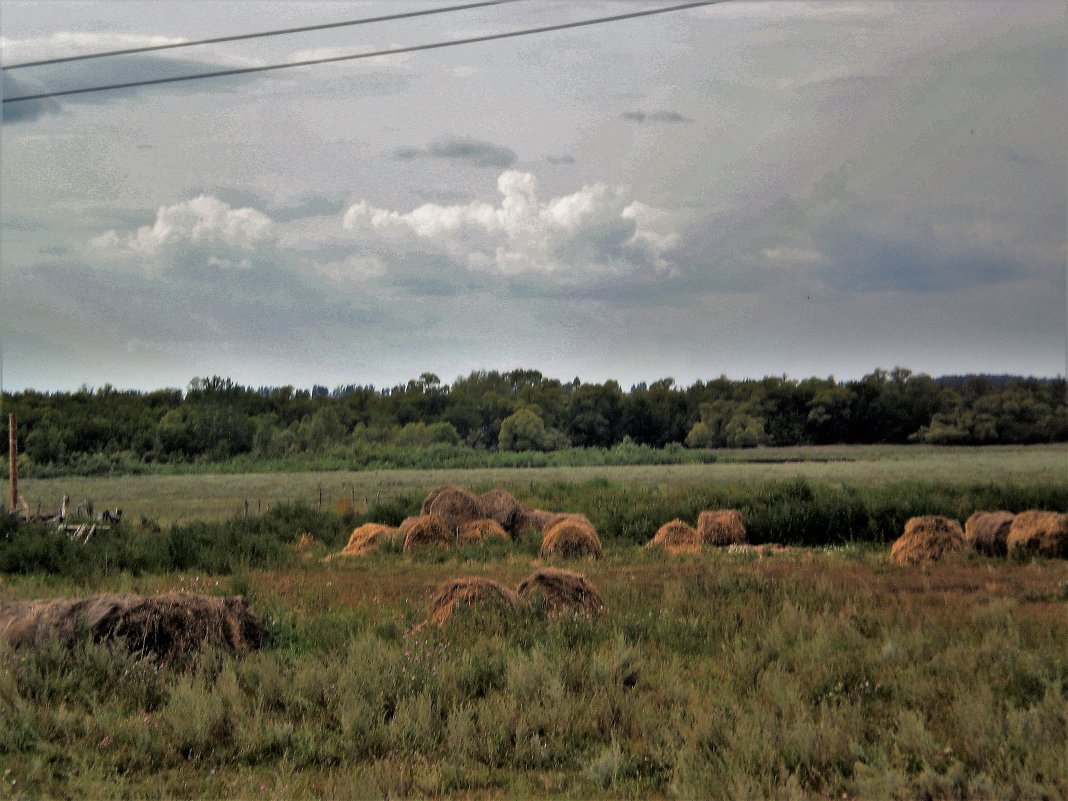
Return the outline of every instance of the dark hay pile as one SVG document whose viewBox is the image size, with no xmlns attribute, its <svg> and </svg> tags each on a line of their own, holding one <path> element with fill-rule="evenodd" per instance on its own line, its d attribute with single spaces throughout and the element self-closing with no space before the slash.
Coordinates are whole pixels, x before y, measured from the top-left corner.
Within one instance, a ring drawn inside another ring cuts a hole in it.
<svg viewBox="0 0 1068 801">
<path fill-rule="evenodd" d="M 486 517 L 479 499 L 476 495 L 464 489 L 456 487 L 445 487 L 438 490 L 427 508 L 427 513 L 439 516 L 453 532 L 457 532 L 464 523 Z"/>
<path fill-rule="evenodd" d="M 403 550 L 408 551 L 428 546 L 446 548 L 450 548 L 455 539 L 453 531 L 440 517 L 434 514 L 428 514 L 420 517 L 410 526 L 404 537 Z"/>
<path fill-rule="evenodd" d="M 978 552 L 992 556 L 1005 556 L 1007 552 L 1007 542 L 1010 528 L 1015 515 L 1009 512 L 1002 511 L 988 512 L 977 511 L 967 519 L 964 530 L 966 543 Z"/>
<path fill-rule="evenodd" d="M 605 612 L 605 604 L 596 589 L 580 573 L 548 567 L 536 571 L 521 582 L 518 588 L 518 596 L 523 603 L 551 618 L 569 615 L 578 615 L 592 617 Z"/>
<path fill-rule="evenodd" d="M 510 492 L 501 488 L 495 488 L 483 494 L 479 499 L 485 516 L 496 521 L 506 531 L 513 534 L 518 533 L 517 526 L 525 510 Z"/>
<path fill-rule="evenodd" d="M 705 544 L 717 546 L 728 546 L 734 544 L 744 544 L 747 540 L 745 525 L 740 511 L 732 509 L 723 510 L 707 510 L 701 512 L 698 519 L 697 530 Z"/>
<path fill-rule="evenodd" d="M 420 516 L 411 516 L 405 518 L 398 527 L 398 533 L 401 539 L 403 540 L 409 530 L 420 518 Z"/>
<path fill-rule="evenodd" d="M 1038 511 L 1026 511 L 1017 515 L 1011 525 L 1007 540 L 1008 554 L 1012 556 L 1024 556 L 1030 554 L 1037 554 L 1051 558 L 1068 558 L 1068 514 Z"/>
<path fill-rule="evenodd" d="M 516 592 L 490 579 L 479 577 L 464 577 L 442 584 L 432 598 L 426 623 L 442 626 L 458 615 L 466 613 L 486 614 L 508 616 L 514 614 L 520 606 L 520 599 Z"/>
<path fill-rule="evenodd" d="M 249 609 L 244 596 L 216 597 L 174 592 L 156 596 L 122 595 L 111 594 L 76 600 L 0 602 L 0 636 L 14 648 L 36 647 L 48 640 L 57 639 L 67 647 L 73 647 L 83 636 L 98 642 L 108 640 L 122 642 L 131 652 L 154 655 L 163 660 L 178 658 L 192 653 L 205 644 L 221 645 L 239 653 L 262 647 L 266 641 L 266 628 Z"/>
<path fill-rule="evenodd" d="M 675 519 L 661 526 L 652 539 L 646 544 L 645 548 L 656 547 L 661 547 L 672 553 L 699 551 L 703 541 L 696 529 L 679 519 Z"/>
<path fill-rule="evenodd" d="M 395 541 L 400 535 L 399 530 L 383 524 L 375 523 L 367 523 L 354 529 L 345 547 L 338 554 L 333 554 L 330 558 L 353 556 L 362 556 L 370 553 L 389 542 Z"/>
<path fill-rule="evenodd" d="M 462 490 L 460 487 L 453 485 L 442 485 L 432 489 L 425 497 L 420 509 L 420 515 L 424 515 L 429 514 L 431 505 L 436 498 L 442 493 L 447 491 Z"/>
<path fill-rule="evenodd" d="M 592 525 L 584 519 L 576 519 L 568 517 L 548 527 L 541 546 L 541 555 L 546 556 L 555 556 L 569 559 L 585 557 L 601 558 L 603 551 L 598 535 Z"/>
<path fill-rule="evenodd" d="M 556 514 L 545 510 L 537 509 L 523 509 L 520 514 L 515 524 L 514 533 L 517 537 L 527 531 L 533 531 L 538 533 L 542 533 L 547 529 L 549 524 L 556 516 Z"/>
<path fill-rule="evenodd" d="M 457 538 L 457 545 L 476 544 L 488 539 L 496 538 L 506 540 L 510 540 L 508 533 L 496 520 L 485 518 L 466 522 L 461 526 Z"/>
<path fill-rule="evenodd" d="M 910 518 L 905 525 L 903 535 L 893 543 L 890 558 L 892 562 L 905 565 L 913 565 L 940 559 L 949 554 L 965 550 L 967 546 L 960 523 L 956 520 L 938 516 L 921 516 Z"/>
</svg>

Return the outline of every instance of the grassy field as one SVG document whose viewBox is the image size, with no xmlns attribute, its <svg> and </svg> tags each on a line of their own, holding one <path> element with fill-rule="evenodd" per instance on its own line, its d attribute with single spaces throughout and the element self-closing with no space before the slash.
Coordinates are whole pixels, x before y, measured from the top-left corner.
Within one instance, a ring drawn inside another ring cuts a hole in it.
<svg viewBox="0 0 1068 801">
<path fill-rule="evenodd" d="M 245 658 L 207 654 L 193 669 L 157 668 L 97 645 L 67 652 L 0 653 L 0 786 L 13 797 L 375 797 L 984 798 L 1060 799 L 1068 792 L 1066 735 L 1068 564 L 1048 561 L 1017 563 L 972 556 L 924 569 L 892 567 L 880 549 L 802 549 L 759 559 L 713 551 L 673 558 L 627 546 L 598 563 L 576 563 L 603 593 L 609 610 L 599 621 L 482 617 L 406 634 L 423 617 L 431 591 L 443 580 L 474 573 L 514 585 L 538 563 L 529 553 L 469 553 L 411 559 L 395 553 L 324 565 L 313 558 L 285 569 L 223 577 L 196 573 L 100 577 L 77 590 L 246 592 L 274 634 L 269 649 Z M 46 577 L 9 577 L 3 595 L 26 598 L 68 594 L 72 587 Z"/>
<path fill-rule="evenodd" d="M 129 522 L 80 545 L 41 526 L 31 531 L 0 519 L 0 599 L 76 597 L 99 592 L 245 594 L 271 633 L 266 649 L 243 657 L 208 651 L 190 665 L 158 665 L 101 644 L 11 652 L 0 643 L 0 797 L 402 798 L 407 797 L 1064 799 L 1068 787 L 1068 561 L 991 559 L 971 552 L 921 568 L 890 565 L 887 543 L 911 514 L 938 513 L 964 518 L 977 508 L 1068 508 L 1064 447 L 1025 448 L 830 448 L 724 454 L 749 461 L 666 467 L 145 477 L 25 482 L 24 491 L 93 497 L 98 507 L 123 506 Z M 448 482 L 511 487 L 525 504 L 589 513 L 604 538 L 606 558 L 567 564 L 585 574 L 603 594 L 608 609 L 599 619 L 544 620 L 531 613 L 475 615 L 413 632 L 440 582 L 472 574 L 514 586 L 540 564 L 538 537 L 409 555 L 393 547 L 367 557 L 323 562 L 364 518 L 398 521 L 430 486 Z M 743 509 L 752 539 L 808 544 L 763 557 L 710 549 L 677 557 L 639 547 L 665 520 L 721 504 Z M 276 505 L 270 514 L 236 517 L 244 497 Z M 355 484 L 359 508 L 335 513 L 335 501 L 349 499 Z M 139 514 L 179 524 L 158 529 L 137 523 Z M 292 547 L 304 531 L 315 536 L 310 551 Z M 325 509 L 314 509 L 321 483 Z M 278 504 L 289 497 L 312 505 Z"/>
<path fill-rule="evenodd" d="M 620 467 L 524 468 L 467 470 L 390 470 L 367 472 L 324 472 L 110 477 L 106 478 L 74 477 L 24 480 L 19 487 L 31 505 L 56 509 L 64 492 L 76 502 L 90 498 L 98 509 L 119 507 L 135 519 L 141 515 L 164 522 L 228 518 L 243 511 L 246 498 L 253 512 L 284 500 L 317 504 L 321 487 L 326 508 L 333 508 L 338 501 L 355 498 L 357 509 L 374 503 L 376 499 L 399 494 L 423 495 L 432 486 L 453 482 L 476 488 L 503 485 L 520 491 L 524 486 L 584 482 L 599 479 L 622 485 L 649 487 L 742 485 L 802 478 L 830 483 L 866 486 L 917 481 L 952 485 L 975 484 L 1063 484 L 1068 482 L 1068 447 L 1061 445 L 997 446 L 978 448 L 941 448 L 925 446 L 841 446 L 723 451 L 715 464 Z"/>
</svg>

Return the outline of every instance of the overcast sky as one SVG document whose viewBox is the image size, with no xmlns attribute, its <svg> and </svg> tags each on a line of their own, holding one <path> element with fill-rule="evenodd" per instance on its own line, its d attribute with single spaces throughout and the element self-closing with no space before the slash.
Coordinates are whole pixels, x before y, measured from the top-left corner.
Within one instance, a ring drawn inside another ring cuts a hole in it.
<svg viewBox="0 0 1068 801">
<path fill-rule="evenodd" d="M 193 376 L 220 374 L 246 384 L 394 384 L 431 370 L 447 381 L 476 369 L 534 368 L 559 379 L 641 381 L 774 375 L 855 377 L 898 364 L 929 373 L 1064 374 L 1066 358 L 1066 5 L 1055 2 L 859 2 L 738 2 L 550 34 L 377 59 L 4 106 L 0 187 L 3 282 L 1 317 L 5 389 L 185 386 Z M 424 43 L 611 14 L 664 2 L 530 2 L 337 30 L 5 72 L 4 95 Z M 3 63 L 430 8 L 430 3 L 5 2 L 0 10 Z"/>
</svg>

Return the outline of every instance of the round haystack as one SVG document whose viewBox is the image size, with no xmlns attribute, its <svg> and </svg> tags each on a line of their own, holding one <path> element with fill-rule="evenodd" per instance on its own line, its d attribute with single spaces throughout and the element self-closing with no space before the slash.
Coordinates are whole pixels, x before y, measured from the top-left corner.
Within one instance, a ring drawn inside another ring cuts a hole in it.
<svg viewBox="0 0 1068 801">
<path fill-rule="evenodd" d="M 485 518 L 466 522 L 461 525 L 457 537 L 457 545 L 463 545 L 480 543 L 486 540 L 495 538 L 510 541 L 508 533 L 496 520 Z"/>
<path fill-rule="evenodd" d="M 457 531 L 464 523 L 485 517 L 480 500 L 476 495 L 464 489 L 456 487 L 448 487 L 438 492 L 430 504 L 427 513 L 439 516 L 453 532 Z"/>
<path fill-rule="evenodd" d="M 454 540 L 453 530 L 438 515 L 428 514 L 420 517 L 410 526 L 404 538 L 403 548 L 406 552 L 420 548 L 430 546 L 444 548 L 449 548 Z"/>
<path fill-rule="evenodd" d="M 903 535 L 892 544 L 890 561 L 900 564 L 913 565 L 937 560 L 950 553 L 966 550 L 967 546 L 959 521 L 939 516 L 921 516 L 910 518 L 905 525 Z"/>
<path fill-rule="evenodd" d="M 487 613 L 502 615 L 512 615 L 520 606 L 520 599 L 516 592 L 490 579 L 478 577 L 466 577 L 446 582 L 440 586 L 431 600 L 427 622 L 441 626 L 458 615 L 467 612 Z"/>
<path fill-rule="evenodd" d="M 425 497 L 420 509 L 420 515 L 427 515 L 430 511 L 430 506 L 438 495 L 446 491 L 460 490 L 463 489 L 455 485 L 441 485 L 430 490 Z"/>
<path fill-rule="evenodd" d="M 1015 515 L 1009 512 L 1002 511 L 988 512 L 977 511 L 967 519 L 964 530 L 966 543 L 978 552 L 992 556 L 1005 556 L 1007 552 L 1007 542 L 1010 528 Z"/>
<path fill-rule="evenodd" d="M 605 606 L 602 598 L 590 582 L 581 574 L 571 571 L 548 567 L 535 572 L 522 581 L 518 588 L 518 596 L 522 602 L 551 618 L 571 614 L 593 617 L 605 611 Z"/>
<path fill-rule="evenodd" d="M 675 519 L 661 526 L 652 539 L 646 544 L 645 548 L 661 547 L 672 553 L 685 552 L 695 552 L 700 550 L 702 543 L 702 539 L 696 529 L 679 519 Z"/>
<path fill-rule="evenodd" d="M 398 527 L 398 534 L 402 539 L 406 536 L 408 531 L 420 518 L 420 516 L 411 516 L 405 518 Z"/>
<path fill-rule="evenodd" d="M 84 636 L 96 641 L 112 640 L 124 643 L 131 652 L 142 654 L 151 653 L 164 660 L 190 654 L 204 644 L 221 645 L 239 653 L 262 647 L 267 640 L 267 632 L 261 621 L 249 610 L 246 599 L 241 596 L 216 597 L 175 592 L 156 596 L 120 595 L 110 594 L 75 600 L 0 602 L 0 637 L 13 647 L 36 647 L 49 640 L 57 640 L 66 647 L 73 647 Z"/>
<path fill-rule="evenodd" d="M 1068 514 L 1038 511 L 1026 511 L 1017 515 L 1011 524 L 1007 540 L 1007 551 L 1010 556 L 1021 556 L 1033 553 L 1052 558 L 1068 558 Z"/>
<path fill-rule="evenodd" d="M 509 532 L 516 532 L 518 523 L 523 513 L 524 509 L 510 492 L 501 488 L 495 488 L 480 496 L 480 502 L 485 516 L 496 521 L 503 529 Z"/>
<path fill-rule="evenodd" d="M 339 552 L 327 558 L 332 559 L 340 557 L 359 556 L 369 554 L 383 545 L 396 539 L 399 535 L 398 530 L 386 525 L 377 523 L 367 523 L 354 529 L 345 547 Z"/>
<path fill-rule="evenodd" d="M 564 558 L 575 558 L 586 557 L 601 558 L 603 551 L 602 546 L 594 527 L 583 519 L 566 518 L 550 526 L 545 533 L 541 547 L 541 555 L 546 556 L 556 556 Z"/>
<path fill-rule="evenodd" d="M 732 509 L 706 510 L 701 512 L 698 519 L 697 530 L 703 543 L 718 546 L 728 546 L 732 544 L 743 544 L 747 542 L 746 528 L 740 511 Z"/>
<path fill-rule="evenodd" d="M 549 523 L 557 516 L 554 513 L 539 509 L 523 509 L 520 514 L 516 522 L 514 530 L 516 537 L 526 531 L 531 530 L 542 534 L 547 528 Z"/>
</svg>

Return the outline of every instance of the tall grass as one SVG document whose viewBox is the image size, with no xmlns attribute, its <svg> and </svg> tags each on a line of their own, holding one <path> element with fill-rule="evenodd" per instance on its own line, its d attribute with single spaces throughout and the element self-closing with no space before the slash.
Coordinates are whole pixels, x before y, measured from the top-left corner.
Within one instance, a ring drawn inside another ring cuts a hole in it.
<svg viewBox="0 0 1068 801">
<path fill-rule="evenodd" d="M 404 637 L 403 629 L 422 613 L 405 596 L 376 596 L 300 614 L 281 612 L 296 599 L 272 587 L 284 574 L 256 574 L 258 610 L 274 620 L 274 645 L 241 659 L 209 651 L 188 671 L 158 668 L 103 645 L 0 654 L 0 783 L 15 795 L 243 797 L 568 796 L 744 798 L 799 797 L 1062 798 L 1068 789 L 1066 698 L 1068 654 L 1064 646 L 1063 604 L 1047 593 L 1066 575 L 1059 564 L 1003 565 L 1003 580 L 1029 586 L 997 594 L 982 589 L 993 564 L 979 558 L 951 568 L 944 580 L 980 588 L 973 594 L 897 593 L 884 563 L 862 556 L 752 561 L 706 557 L 653 565 L 640 556 L 615 578 L 599 577 L 609 610 L 602 620 L 470 617 Z M 377 581 L 357 567 L 361 586 Z"/>
</svg>

